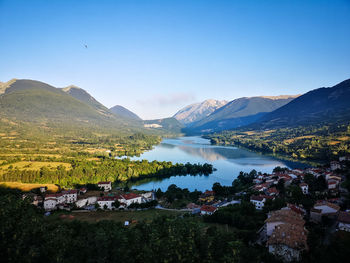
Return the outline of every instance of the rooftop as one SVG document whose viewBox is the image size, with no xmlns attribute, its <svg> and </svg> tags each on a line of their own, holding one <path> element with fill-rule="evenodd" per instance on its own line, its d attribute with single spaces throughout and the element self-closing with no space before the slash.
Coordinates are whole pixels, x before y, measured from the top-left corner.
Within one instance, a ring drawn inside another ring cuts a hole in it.
<svg viewBox="0 0 350 263">
<path fill-rule="evenodd" d="M 267 243 L 268 245 L 281 244 L 287 245 L 288 247 L 299 250 L 303 250 L 308 249 L 307 242 L 307 230 L 305 230 L 303 226 L 295 225 L 286 223 L 286 224 L 277 225 L 271 236 L 268 240 Z"/>
<path fill-rule="evenodd" d="M 304 226 L 305 222 L 300 214 L 295 212 L 292 210 L 278 210 L 270 213 L 270 217 L 265 220 L 265 223 L 280 222 L 287 223 L 300 226 Z"/>
</svg>

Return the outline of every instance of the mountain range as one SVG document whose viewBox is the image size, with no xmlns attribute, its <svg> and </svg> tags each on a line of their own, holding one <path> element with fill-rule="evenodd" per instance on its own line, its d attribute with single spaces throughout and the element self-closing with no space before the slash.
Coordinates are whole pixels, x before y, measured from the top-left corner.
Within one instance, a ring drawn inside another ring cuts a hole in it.
<svg viewBox="0 0 350 263">
<path fill-rule="evenodd" d="M 288 103 L 298 96 L 286 95 L 281 96 L 271 97 L 245 97 L 233 100 L 220 107 L 207 116 L 199 120 L 187 124 L 187 127 L 183 130 L 188 134 L 199 134 L 216 132 L 224 130 L 231 129 L 247 125 L 256 121 L 266 114 Z"/>
<path fill-rule="evenodd" d="M 166 129 L 171 127 L 171 125 L 164 125 L 161 129 L 145 128 L 142 120 L 135 114 L 120 106 L 114 107 L 110 110 L 94 98 L 85 90 L 75 86 L 70 86 L 63 88 L 57 88 L 45 83 L 39 81 L 24 79 L 13 79 L 9 81 L 0 83 L 0 116 L 2 121 L 10 122 L 16 125 L 32 125 L 32 127 L 45 127 L 49 129 L 58 129 L 67 131 L 71 130 L 88 129 L 96 132 L 102 129 L 111 131 L 115 133 L 131 133 L 136 132 L 157 133 L 155 134 L 174 132 Z M 179 126 L 180 123 L 173 119 Z"/>
<path fill-rule="evenodd" d="M 39 81 L 23 79 L 14 79 L 7 82 L 0 82 L 0 120 L 19 125 L 25 123 L 33 124 L 39 127 L 74 127 L 78 129 L 82 127 L 97 129 L 107 129 L 119 132 L 154 132 L 160 134 L 168 133 L 205 134 L 244 127 L 250 129 L 271 129 L 283 127 L 292 127 L 313 124 L 332 124 L 343 123 L 350 120 L 350 78 L 330 88 L 319 88 L 302 95 L 293 95 L 250 97 L 239 98 L 231 101 L 208 100 L 190 105 L 178 111 L 173 117 L 153 120 L 143 120 L 135 114 L 122 106 L 118 105 L 109 109 L 99 102 L 85 90 L 75 86 L 70 86 L 63 88 L 57 88 Z"/>
<path fill-rule="evenodd" d="M 350 78 L 332 87 L 324 88 L 326 87 L 320 88 L 310 91 L 303 95 L 293 100 L 289 103 L 265 115 L 255 123 L 247 127 L 257 129 L 263 129 L 287 127 L 293 127 L 314 124 L 328 125 L 335 124 L 341 124 L 350 121 Z"/>
</svg>

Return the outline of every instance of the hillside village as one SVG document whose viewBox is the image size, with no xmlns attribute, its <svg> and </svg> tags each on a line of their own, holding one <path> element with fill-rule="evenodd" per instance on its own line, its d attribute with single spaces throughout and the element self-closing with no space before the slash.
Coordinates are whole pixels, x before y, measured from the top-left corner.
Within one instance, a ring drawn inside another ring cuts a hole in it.
<svg viewBox="0 0 350 263">
<path fill-rule="evenodd" d="M 33 204 L 43 208 L 48 215 L 56 210 L 79 211 L 114 210 L 128 210 L 158 208 L 186 212 L 194 216 L 199 215 L 209 218 L 222 209 L 245 202 L 250 202 L 257 210 L 265 214 L 266 218 L 264 223 L 256 234 L 256 238 L 253 242 L 267 247 L 269 252 L 281 258 L 287 262 L 300 260 L 303 254 L 309 250 L 308 239 L 309 231 L 307 226 L 321 225 L 327 234 L 325 240 L 338 231 L 350 232 L 350 211 L 348 191 L 343 185 L 346 178 L 341 172 L 349 168 L 350 157 L 342 157 L 337 161 L 331 162 L 328 167 L 297 169 L 290 170 L 286 168 L 276 167 L 271 174 L 254 173 L 251 178 L 251 184 L 245 190 L 231 194 L 221 194 L 213 185 L 213 190 L 208 190 L 202 193 L 197 191 L 194 201 L 175 208 L 171 208 L 171 203 L 175 203 L 178 198 L 166 198 L 166 194 L 172 189 L 183 191 L 175 186 L 169 187 L 168 191 L 164 193 L 160 191 L 141 191 L 117 188 L 112 186 L 112 182 L 99 182 L 92 191 L 84 187 L 77 189 L 63 190 L 56 193 L 47 193 L 45 187 L 40 188 L 38 193 L 24 193 L 23 198 L 31 198 Z M 243 180 L 239 176 L 238 180 Z"/>
</svg>

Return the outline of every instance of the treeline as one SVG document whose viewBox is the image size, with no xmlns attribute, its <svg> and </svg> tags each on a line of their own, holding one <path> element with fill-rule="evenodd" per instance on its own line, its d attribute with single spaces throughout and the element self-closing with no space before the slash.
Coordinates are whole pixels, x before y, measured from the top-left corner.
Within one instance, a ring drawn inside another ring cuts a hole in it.
<svg viewBox="0 0 350 263">
<path fill-rule="evenodd" d="M 255 248 L 247 244 L 231 233 L 226 232 L 214 227 L 209 227 L 199 223 L 196 218 L 188 217 L 160 217 L 149 223 L 141 222 L 132 227 L 126 227 L 119 223 L 111 221 L 103 221 L 96 223 L 86 223 L 78 221 L 66 222 L 44 218 L 43 213 L 26 200 L 22 200 L 19 195 L 0 189 L 0 257 L 6 262 L 82 262 L 86 263 L 99 262 L 145 262 L 226 262 L 272 262 L 263 257 L 268 253 L 262 254 Z"/>
<path fill-rule="evenodd" d="M 213 144 L 231 145 L 240 146 L 262 152 L 285 155 L 298 159 L 319 160 L 327 160 L 338 159 L 339 156 L 350 154 L 350 124 L 342 124 L 344 125 L 324 126 L 305 126 L 294 128 L 287 128 L 265 131 L 246 131 L 242 130 L 230 131 L 224 131 L 224 132 L 207 136 Z"/>
<path fill-rule="evenodd" d="M 146 160 L 138 161 L 132 161 L 128 158 L 120 159 L 103 158 L 99 161 L 75 160 L 69 160 L 72 168 L 67 170 L 62 164 L 55 168 L 41 167 L 40 170 L 18 169 L 14 168 L 5 170 L 0 176 L 0 181 L 15 181 L 25 183 L 51 183 L 71 187 L 77 184 L 84 184 L 88 183 L 95 184 L 101 181 L 123 182 L 140 180 L 144 178 L 165 178 L 177 175 L 196 175 L 201 174 L 208 175 L 213 172 L 213 166 L 210 164 L 192 164 L 188 163 L 184 164 L 154 161 L 150 162 Z"/>
</svg>

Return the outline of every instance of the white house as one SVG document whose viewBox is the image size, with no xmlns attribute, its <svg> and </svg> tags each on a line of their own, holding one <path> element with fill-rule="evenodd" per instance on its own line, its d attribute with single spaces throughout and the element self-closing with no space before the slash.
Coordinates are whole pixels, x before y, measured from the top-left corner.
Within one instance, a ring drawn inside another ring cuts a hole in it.
<svg viewBox="0 0 350 263">
<path fill-rule="evenodd" d="M 73 203 L 77 201 L 78 191 L 79 190 L 69 190 L 65 191 L 62 191 L 63 196 L 64 196 L 66 204 L 67 203 Z"/>
<path fill-rule="evenodd" d="M 98 187 L 102 189 L 106 192 L 112 190 L 112 183 L 109 181 L 105 182 L 100 182 L 98 183 Z"/>
<path fill-rule="evenodd" d="M 58 193 L 54 194 L 47 194 L 45 197 L 45 199 L 51 198 L 56 199 L 57 203 L 57 204 L 61 204 L 65 203 L 66 199 L 65 201 L 65 198 L 62 193 Z"/>
<path fill-rule="evenodd" d="M 299 185 L 304 195 L 305 193 L 305 195 L 308 194 L 308 184 L 304 183 L 300 183 L 300 185 Z"/>
<path fill-rule="evenodd" d="M 131 204 L 136 203 L 141 204 L 142 202 L 142 196 L 137 194 L 131 193 L 127 193 L 129 194 L 124 194 L 119 196 L 118 199 L 119 202 L 125 204 L 126 207 L 130 206 Z"/>
<path fill-rule="evenodd" d="M 56 209 L 57 203 L 58 205 L 56 198 L 52 198 L 48 197 L 50 198 L 46 198 L 44 202 L 44 209 L 48 211 Z"/>
<path fill-rule="evenodd" d="M 250 202 L 254 204 L 256 209 L 259 210 L 261 210 L 264 206 L 266 199 L 265 197 L 261 196 L 251 196 L 250 201 Z"/>
<path fill-rule="evenodd" d="M 97 200 L 97 202 L 100 208 L 103 209 L 107 209 L 111 210 L 114 209 L 113 203 L 117 200 L 117 197 L 113 196 L 102 196 L 104 197 L 99 197 Z"/>
<path fill-rule="evenodd" d="M 96 204 L 97 200 L 97 197 L 93 196 L 91 197 L 90 197 L 82 199 L 76 201 L 75 203 L 77 207 L 81 208 L 85 206 L 92 205 Z"/>
<path fill-rule="evenodd" d="M 202 215 L 212 215 L 217 209 L 216 207 L 209 205 L 203 205 L 200 209 L 201 216 Z"/>
<path fill-rule="evenodd" d="M 350 232 L 350 213 L 348 212 L 340 211 L 338 217 L 338 230 L 340 230 Z"/>
<path fill-rule="evenodd" d="M 141 194 L 142 197 L 144 202 L 147 202 L 155 200 L 155 193 L 151 191 L 152 192 L 148 192 Z"/>
</svg>

